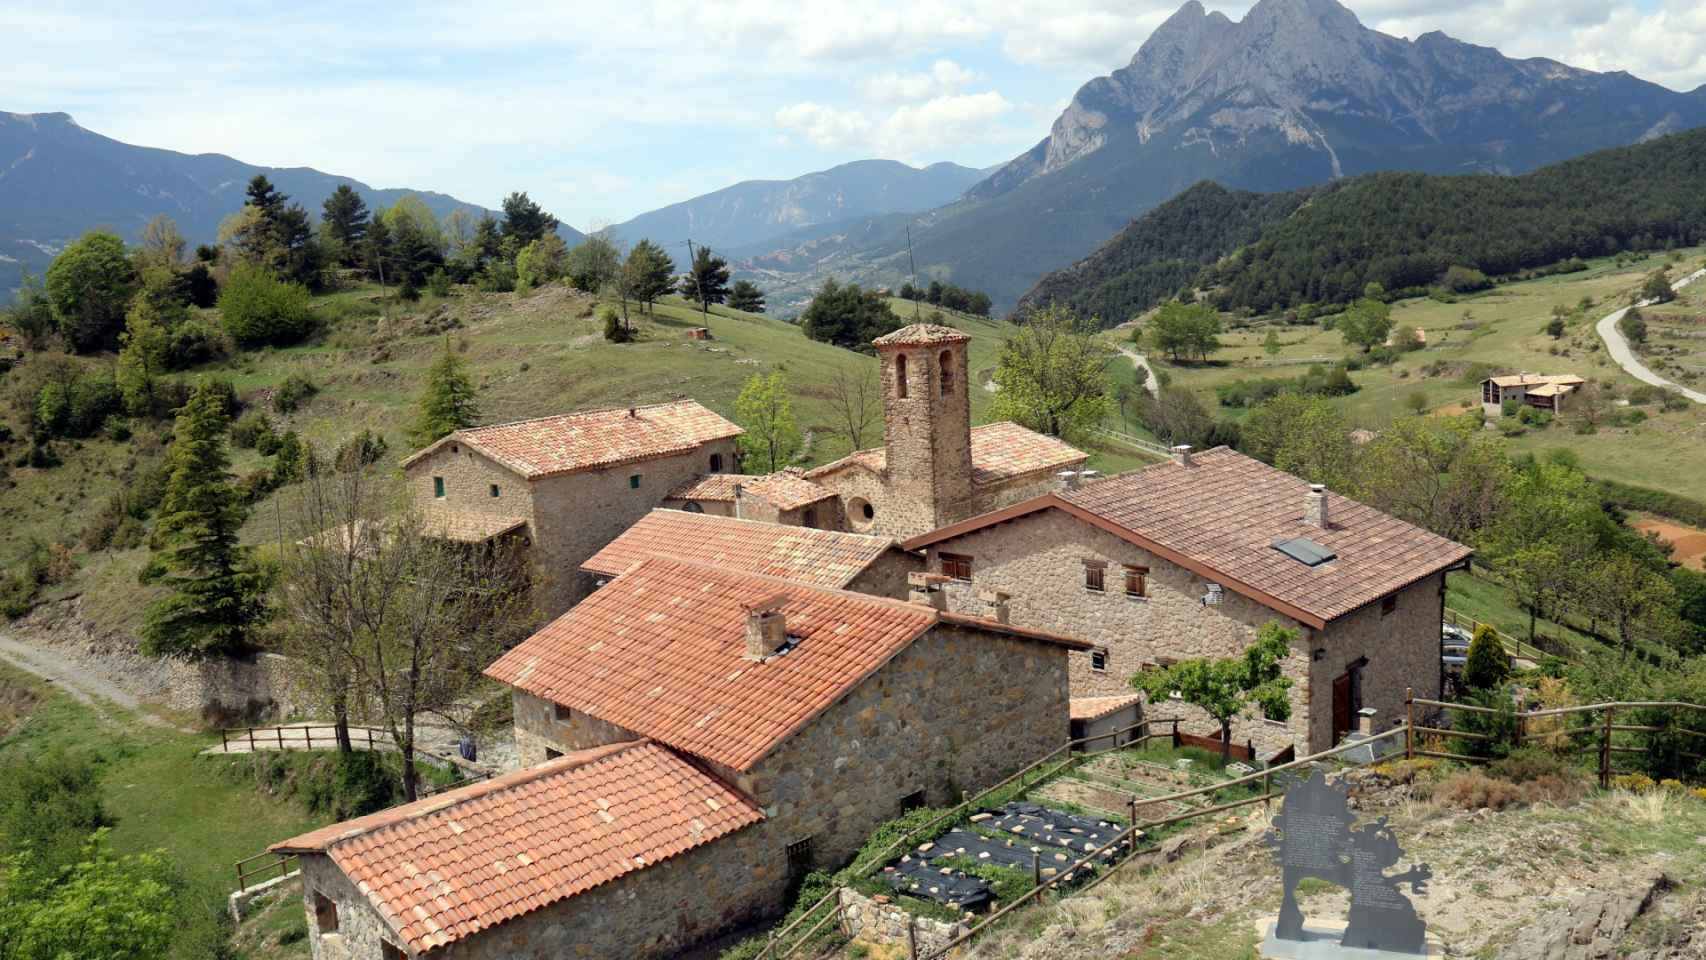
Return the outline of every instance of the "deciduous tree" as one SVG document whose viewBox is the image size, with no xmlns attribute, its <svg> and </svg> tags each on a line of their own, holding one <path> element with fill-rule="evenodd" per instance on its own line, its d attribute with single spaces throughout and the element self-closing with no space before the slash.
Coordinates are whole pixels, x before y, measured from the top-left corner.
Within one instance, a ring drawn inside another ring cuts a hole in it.
<svg viewBox="0 0 1706 960">
<path fill-rule="evenodd" d="M 1204 360 L 1220 347 L 1218 337 L 1220 326 L 1218 314 L 1209 305 L 1172 301 L 1162 306 L 1137 337 L 1142 342 L 1146 340 L 1152 349 L 1168 354 L 1175 362 L 1191 358 Z"/>
<path fill-rule="evenodd" d="M 582 291 L 596 294 L 605 292 L 618 278 L 622 269 L 622 259 L 614 244 L 603 234 L 594 234 L 568 252 L 566 264 L 566 275 L 573 286 Z"/>
<path fill-rule="evenodd" d="M 876 366 L 863 364 L 858 367 L 838 366 L 828 385 L 829 398 L 834 414 L 837 432 L 846 438 L 852 450 L 863 449 L 866 436 L 882 413 L 881 386 Z"/>
<path fill-rule="evenodd" d="M 749 463 L 763 463 L 767 472 L 773 472 L 790 463 L 799 452 L 801 436 L 793 416 L 787 384 L 779 372 L 767 376 L 755 374 L 748 379 L 736 401 L 736 419 L 746 431 L 740 438 L 742 453 Z"/>
<path fill-rule="evenodd" d="M 50 265 L 46 274 L 46 291 L 52 306 L 57 327 L 73 351 L 82 353 L 112 348 L 122 330 L 126 308 L 135 287 L 136 277 L 122 241 L 116 234 L 104 231 L 91 231 L 69 245 Z"/>
<path fill-rule="evenodd" d="M 1176 691 L 1184 702 L 1202 708 L 1221 725 L 1221 763 L 1230 761 L 1231 723 L 1253 705 L 1261 708 L 1265 718 L 1282 722 L 1290 717 L 1290 704 L 1287 692 L 1293 682 L 1282 675 L 1281 665 L 1291 655 L 1291 645 L 1299 640 L 1299 633 L 1270 620 L 1259 629 L 1255 640 L 1240 656 L 1221 659 L 1195 659 L 1182 661 L 1167 668 L 1142 672 L 1131 678 L 1131 686 L 1145 694 L 1151 703 L 1163 703 Z"/>
<path fill-rule="evenodd" d="M 1360 347 L 1365 352 L 1384 343 L 1391 332 L 1390 306 L 1377 299 L 1366 297 L 1353 304 L 1338 318 L 1337 325 L 1342 337 L 1347 344 Z"/>
<path fill-rule="evenodd" d="M 631 249 L 623 266 L 622 281 L 626 297 L 634 299 L 646 305 L 648 314 L 657 299 L 671 291 L 674 286 L 675 264 L 662 247 L 647 239 L 643 239 Z"/>
<path fill-rule="evenodd" d="M 998 390 L 995 400 L 995 417 L 1010 419 L 1052 436 L 1078 439 L 1103 421 L 1111 408 L 1111 386 L 1106 367 L 1112 352 L 1095 336 L 1095 329 L 1063 307 L 1051 306 L 1031 314 L 1023 325 L 1001 345 L 994 377 Z"/>
<path fill-rule="evenodd" d="M 105 828 L 88 838 L 82 857 L 61 872 L 51 871 L 27 854 L 12 857 L 0 871 L 0 956 L 10 960 L 62 960 L 99 957 L 105 960 L 164 960 L 179 929 L 178 890 L 174 870 L 162 853 L 115 855 L 107 846 Z"/>
</svg>

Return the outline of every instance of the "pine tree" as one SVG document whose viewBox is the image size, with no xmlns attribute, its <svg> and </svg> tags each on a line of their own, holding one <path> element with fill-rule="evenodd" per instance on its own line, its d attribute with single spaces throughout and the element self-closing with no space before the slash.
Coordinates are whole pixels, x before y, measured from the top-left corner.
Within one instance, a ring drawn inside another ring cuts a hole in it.
<svg viewBox="0 0 1706 960">
<path fill-rule="evenodd" d="M 248 205 L 255 207 L 265 221 L 271 225 L 282 211 L 288 198 L 277 190 L 264 174 L 258 174 L 250 180 L 246 190 Z"/>
<path fill-rule="evenodd" d="M 643 239 L 632 248 L 623 267 L 622 282 L 626 295 L 647 305 L 648 312 L 658 298 L 672 290 L 675 264 L 662 247 L 647 239 Z"/>
<path fill-rule="evenodd" d="M 323 203 L 322 220 L 326 234 L 338 244 L 342 263 L 346 266 L 354 266 L 359 261 L 368 223 L 368 208 L 360 196 L 348 184 L 341 184 Z"/>
<path fill-rule="evenodd" d="M 764 313 L 766 304 L 764 292 L 750 281 L 741 280 L 735 282 L 729 294 L 728 304 L 733 309 L 750 313 Z"/>
<path fill-rule="evenodd" d="M 411 435 L 412 441 L 419 447 L 427 446 L 456 430 L 474 425 L 479 416 L 475 387 L 464 360 L 453 352 L 447 336 L 443 353 L 429 370 L 426 387 L 419 401 L 420 413 Z"/>
<path fill-rule="evenodd" d="M 143 650 L 149 654 L 198 656 L 239 651 L 244 646 L 250 627 L 263 617 L 265 581 L 237 541 L 247 511 L 229 475 L 225 437 L 228 424 L 223 393 L 209 383 L 198 387 L 177 418 L 173 441 L 167 456 L 168 479 L 155 534 L 156 550 L 153 566 L 164 571 L 161 579 L 172 591 L 148 606 L 142 630 Z"/>
<path fill-rule="evenodd" d="M 537 202 L 532 201 L 525 192 L 513 192 L 502 203 L 503 214 L 502 233 L 505 240 L 514 240 L 517 250 L 558 228 L 558 221 L 556 217 L 544 211 Z"/>
<path fill-rule="evenodd" d="M 729 269 L 725 260 L 714 255 L 708 247 L 699 247 L 695 253 L 689 271 L 682 278 L 679 289 L 682 296 L 701 303 L 702 314 L 708 314 L 708 304 L 713 303 L 723 303 L 728 292 Z"/>
</svg>

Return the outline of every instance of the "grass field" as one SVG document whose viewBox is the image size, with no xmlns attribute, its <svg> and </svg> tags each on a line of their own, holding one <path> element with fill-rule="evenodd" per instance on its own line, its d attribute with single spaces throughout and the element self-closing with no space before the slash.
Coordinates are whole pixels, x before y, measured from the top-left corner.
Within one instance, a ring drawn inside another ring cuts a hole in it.
<svg viewBox="0 0 1706 960">
<path fill-rule="evenodd" d="M 221 760 L 196 756 L 216 738 L 149 723 L 120 708 L 105 704 L 100 712 L 5 664 L 0 664 L 0 689 L 28 691 L 33 701 L 25 717 L 0 739 L 0 763 L 33 752 L 61 751 L 88 756 L 98 765 L 106 810 L 116 822 L 109 839 L 120 852 L 163 849 L 178 867 L 184 883 L 186 937 L 173 955 L 201 960 L 208 938 L 224 940 L 222 919 L 226 896 L 235 886 L 234 861 L 262 851 L 266 845 L 319 825 L 295 802 L 268 801 L 253 785 L 220 770 Z"/>
<path fill-rule="evenodd" d="M 1427 346 L 1385 367 L 1370 366 L 1351 374 L 1361 389 L 1336 401 L 1355 425 L 1376 430 L 1417 408 L 1445 414 L 1469 409 L 1479 398 L 1471 364 L 1485 364 L 1502 372 L 1573 373 L 1623 389 L 1638 384 L 1611 361 L 1592 328 L 1599 317 L 1629 302 L 1644 276 L 1669 260 L 1657 255 L 1636 262 L 1594 261 L 1586 272 L 1507 284 L 1448 304 L 1423 298 L 1393 304 L 1393 323 L 1423 330 Z M 1647 421 L 1631 427 L 1605 428 L 1584 437 L 1561 425 L 1531 430 L 1508 441 L 1513 452 L 1541 452 L 1557 446 L 1572 449 L 1590 474 L 1699 497 L 1706 496 L 1706 474 L 1698 469 L 1706 452 L 1706 410 L 1696 407 L 1671 414 L 1650 406 Z M 1207 365 L 1176 364 L 1150 357 L 1176 384 L 1188 386 L 1222 416 L 1242 417 L 1245 412 L 1216 407 L 1215 388 L 1240 379 L 1297 376 L 1316 358 L 1333 363 L 1354 354 L 1338 333 L 1318 326 L 1271 326 L 1260 324 L 1222 334 L 1223 347 Z M 1663 311 L 1666 316 L 1697 316 L 1706 311 L 1706 289 Z M 1570 311 L 1564 335 L 1556 341 L 1542 331 L 1557 305 Z M 1681 250 L 1672 274 L 1700 265 L 1702 249 Z M 1270 329 L 1277 333 L 1281 349 L 1271 358 L 1262 347 Z M 1706 321 L 1686 321 L 1696 329 L 1706 330 Z M 1115 331 L 1109 335 L 1129 337 L 1129 331 Z"/>
</svg>

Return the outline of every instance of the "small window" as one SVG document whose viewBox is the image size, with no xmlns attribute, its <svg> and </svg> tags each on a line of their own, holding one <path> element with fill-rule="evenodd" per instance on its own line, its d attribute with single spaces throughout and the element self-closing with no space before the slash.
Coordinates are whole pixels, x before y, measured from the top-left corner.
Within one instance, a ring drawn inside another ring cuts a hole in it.
<svg viewBox="0 0 1706 960">
<path fill-rule="evenodd" d="M 949 396 L 953 387 L 952 353 L 945 349 L 939 355 L 940 383 L 940 392 L 943 397 Z"/>
<path fill-rule="evenodd" d="M 572 717 L 572 709 L 560 703 L 553 703 L 553 716 L 555 721 L 562 722 L 568 722 Z"/>
<path fill-rule="evenodd" d="M 810 871 L 814 863 L 813 842 L 811 836 L 786 844 L 785 852 L 790 876 L 800 876 Z"/>
<path fill-rule="evenodd" d="M 629 485 L 630 489 L 639 489 L 641 485 L 641 475 L 637 474 L 629 476 Z"/>
<path fill-rule="evenodd" d="M 316 891 L 313 897 L 314 911 L 317 930 L 321 934 L 336 933 L 339 928 L 339 917 L 336 903 L 324 894 Z"/>
<path fill-rule="evenodd" d="M 1107 670 L 1108 658 L 1108 650 L 1104 647 L 1096 647 L 1091 652 L 1091 667 L 1093 671 L 1100 672 L 1104 672 Z"/>
<path fill-rule="evenodd" d="M 958 581 L 969 582 L 972 578 L 972 564 L 973 560 L 971 556 L 946 553 L 940 553 L 939 558 L 941 574 Z"/>
<path fill-rule="evenodd" d="M 402 949 L 388 941 L 381 940 L 380 953 L 381 960 L 408 960 L 408 956 L 404 953 Z"/>
<path fill-rule="evenodd" d="M 900 801 L 900 810 L 902 814 L 924 807 L 926 802 L 926 794 L 924 790 L 920 789 L 903 796 Z"/>
<path fill-rule="evenodd" d="M 459 446 L 452 443 L 451 450 L 453 454 L 459 453 Z"/>
<path fill-rule="evenodd" d="M 499 498 L 501 495 L 501 490 L 499 485 L 495 484 L 491 484 L 489 488 L 490 496 L 493 498 Z"/>
<path fill-rule="evenodd" d="M 895 362 L 896 398 L 904 399 L 908 397 L 907 366 L 907 359 L 905 354 L 897 354 Z"/>
<path fill-rule="evenodd" d="M 1105 592 L 1105 564 L 1100 561 L 1084 561 L 1084 586 L 1086 590 L 1094 592 Z"/>
<path fill-rule="evenodd" d="M 546 760 L 550 760 L 559 758 L 563 756 L 563 752 L 555 749 L 547 748 L 545 751 L 545 756 Z"/>
<path fill-rule="evenodd" d="M 1147 596 L 1147 577 L 1150 570 L 1146 567 L 1128 565 L 1124 567 L 1125 592 L 1128 597 L 1139 598 Z"/>
<path fill-rule="evenodd" d="M 874 507 L 868 502 L 864 502 L 860 508 L 860 512 L 866 522 L 874 519 Z"/>
<path fill-rule="evenodd" d="M 806 527 L 813 528 L 817 527 L 816 512 L 815 508 L 807 508 L 802 515 L 802 525 Z"/>
<path fill-rule="evenodd" d="M 1397 601 L 1397 594 L 1392 594 L 1383 598 L 1381 602 L 1381 614 L 1383 617 L 1391 614 L 1396 611 Z"/>
<path fill-rule="evenodd" d="M 720 473 L 723 469 L 723 455 L 720 453 L 711 453 L 709 460 L 709 468 L 712 473 Z"/>
<path fill-rule="evenodd" d="M 442 476 L 433 476 L 434 496 L 441 499 L 445 497 L 445 482 Z"/>
</svg>

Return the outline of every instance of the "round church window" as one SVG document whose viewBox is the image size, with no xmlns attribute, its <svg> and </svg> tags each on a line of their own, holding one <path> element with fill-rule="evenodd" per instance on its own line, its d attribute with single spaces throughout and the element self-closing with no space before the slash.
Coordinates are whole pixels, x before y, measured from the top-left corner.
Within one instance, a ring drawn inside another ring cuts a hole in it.
<svg viewBox="0 0 1706 960">
<path fill-rule="evenodd" d="M 847 511 L 849 523 L 855 530 L 862 531 L 870 529 L 875 517 L 875 509 L 870 502 L 862 498 L 852 498 L 847 505 Z"/>
</svg>

